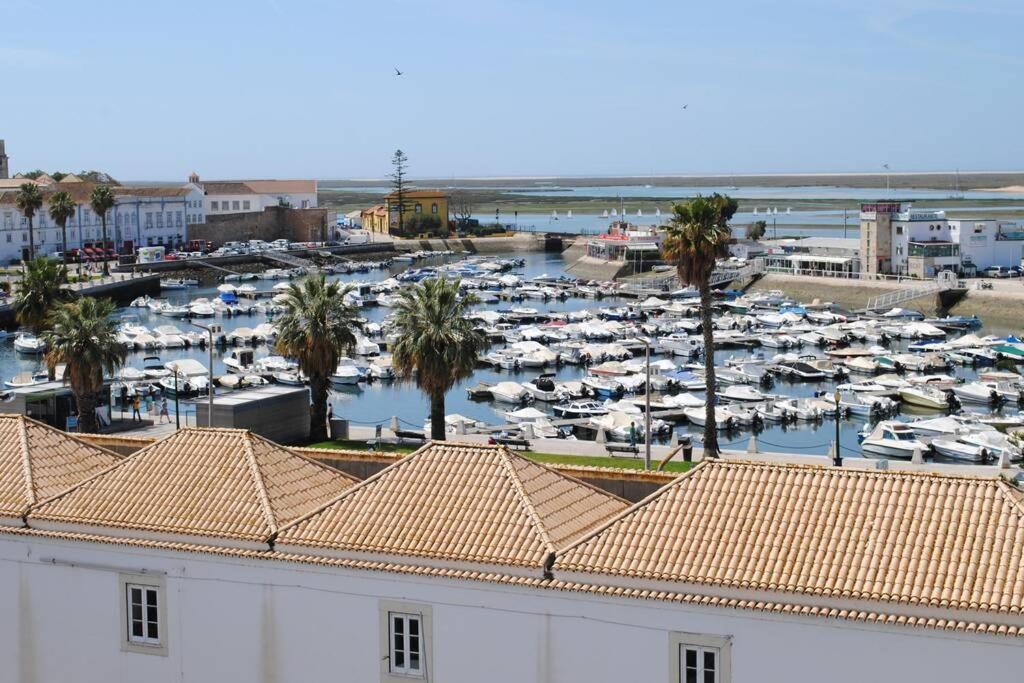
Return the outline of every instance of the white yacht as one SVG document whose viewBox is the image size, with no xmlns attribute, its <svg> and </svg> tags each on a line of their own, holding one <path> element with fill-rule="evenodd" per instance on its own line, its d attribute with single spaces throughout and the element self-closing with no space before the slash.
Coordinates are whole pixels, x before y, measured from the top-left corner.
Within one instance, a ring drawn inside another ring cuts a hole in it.
<svg viewBox="0 0 1024 683">
<path fill-rule="evenodd" d="M 894 421 L 881 421 L 861 445 L 862 451 L 867 454 L 910 459 L 917 451 L 922 455 L 928 451 L 928 446 L 917 438 L 913 430 L 905 423 Z"/>
</svg>

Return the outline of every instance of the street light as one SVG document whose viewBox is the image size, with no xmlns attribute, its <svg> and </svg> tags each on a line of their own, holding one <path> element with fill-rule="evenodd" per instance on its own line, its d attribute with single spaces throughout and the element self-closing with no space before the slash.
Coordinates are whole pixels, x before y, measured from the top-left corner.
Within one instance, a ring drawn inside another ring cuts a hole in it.
<svg viewBox="0 0 1024 683">
<path fill-rule="evenodd" d="M 833 465 L 837 467 L 842 467 L 842 460 L 840 446 L 840 393 L 838 388 L 835 389 L 834 396 L 836 410 L 835 415 L 835 443 L 833 457 Z"/>
<path fill-rule="evenodd" d="M 214 346 L 214 332 L 218 333 L 222 332 L 222 326 L 219 324 L 212 324 L 208 326 L 193 322 L 190 318 L 185 318 L 186 322 L 191 325 L 207 332 L 209 340 L 208 348 L 209 354 L 209 374 L 208 397 L 208 427 L 212 427 L 213 408 L 214 396 L 214 378 L 213 374 L 214 360 L 213 352 Z"/>
<path fill-rule="evenodd" d="M 644 469 L 649 471 L 651 467 L 651 407 L 650 403 L 651 379 L 650 353 L 651 349 L 650 342 L 646 339 L 640 338 L 645 348 L 646 383 L 645 384 L 645 446 Z"/>
</svg>

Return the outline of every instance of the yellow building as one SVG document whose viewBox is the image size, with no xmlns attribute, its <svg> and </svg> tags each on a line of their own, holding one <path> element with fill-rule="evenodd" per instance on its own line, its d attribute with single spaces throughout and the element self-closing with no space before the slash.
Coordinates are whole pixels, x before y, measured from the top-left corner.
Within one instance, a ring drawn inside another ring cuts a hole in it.
<svg viewBox="0 0 1024 683">
<path fill-rule="evenodd" d="M 372 233 L 389 234 L 389 228 L 387 218 L 387 208 L 383 205 L 377 205 L 367 209 L 362 210 L 361 214 L 362 228 L 367 231 Z"/>
</svg>

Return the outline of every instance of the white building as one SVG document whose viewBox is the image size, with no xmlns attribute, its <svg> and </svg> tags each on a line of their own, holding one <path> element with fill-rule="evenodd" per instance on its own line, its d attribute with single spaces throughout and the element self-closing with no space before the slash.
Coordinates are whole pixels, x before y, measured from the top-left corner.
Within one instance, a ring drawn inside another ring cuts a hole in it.
<svg viewBox="0 0 1024 683">
<path fill-rule="evenodd" d="M 992 266 L 1008 267 L 1021 265 L 1024 231 L 1019 224 L 991 219 L 965 218 L 948 220 L 952 240 L 960 245 L 961 256 L 964 267 L 972 266 L 979 272 Z"/>
<path fill-rule="evenodd" d="M 0 660 L 10 681 L 317 681 L 576 682 L 916 681 L 1017 680 L 1024 665 L 1024 492 L 1006 479 L 835 467 L 708 461 L 634 505 L 496 446 L 433 443 L 362 482 L 243 431 L 185 429 L 125 459 L 20 416 L 0 416 Z"/>
<path fill-rule="evenodd" d="M 317 207 L 317 180 L 249 180 L 227 181 L 203 181 L 194 173 L 189 177 L 189 182 L 198 186 L 204 191 L 204 209 L 207 214 L 218 215 L 260 212 L 269 207 L 283 205 L 287 205 L 293 208 L 304 209 Z"/>
<path fill-rule="evenodd" d="M 196 186 L 189 184 L 176 187 L 136 187 L 112 186 L 116 203 L 107 216 L 107 239 L 118 253 L 128 253 L 138 246 L 175 245 L 188 240 L 188 226 L 205 222 L 202 191 Z M 33 219 L 33 230 L 37 256 L 61 251 L 62 245 L 61 230 L 49 216 L 47 201 L 56 191 L 67 191 L 79 207 L 67 225 L 68 249 L 97 245 L 102 242 L 102 220 L 89 206 L 89 197 L 95 183 L 76 181 L 41 185 L 44 203 Z M 21 259 L 28 249 L 28 220 L 17 208 L 15 202 L 16 190 L 0 191 L 0 264 Z"/>
</svg>

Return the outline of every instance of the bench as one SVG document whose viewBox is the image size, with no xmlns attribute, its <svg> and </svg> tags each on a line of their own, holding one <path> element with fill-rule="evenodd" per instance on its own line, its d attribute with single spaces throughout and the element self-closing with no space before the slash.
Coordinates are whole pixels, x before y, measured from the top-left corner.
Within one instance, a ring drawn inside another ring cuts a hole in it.
<svg viewBox="0 0 1024 683">
<path fill-rule="evenodd" d="M 490 438 L 494 443 L 511 448 L 519 448 L 525 450 L 530 450 L 530 444 L 528 440 L 522 438 L 512 437 L 504 437 L 494 436 Z"/>
<path fill-rule="evenodd" d="M 610 443 L 606 443 L 605 446 L 606 451 L 611 457 L 630 455 L 635 458 L 639 456 L 639 446 L 635 445 Z"/>
</svg>

